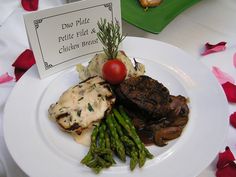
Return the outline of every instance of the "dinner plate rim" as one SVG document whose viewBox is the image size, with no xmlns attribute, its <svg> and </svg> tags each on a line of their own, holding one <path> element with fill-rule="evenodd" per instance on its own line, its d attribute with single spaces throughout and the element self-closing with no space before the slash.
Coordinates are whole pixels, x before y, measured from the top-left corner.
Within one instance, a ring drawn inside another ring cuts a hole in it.
<svg viewBox="0 0 236 177">
<path fill-rule="evenodd" d="M 6 104 L 4 111 L 4 118 L 3 125 L 4 135 L 5 141 L 10 152 L 14 159 L 17 163 L 28 175 L 32 175 L 31 170 L 28 169 L 25 165 L 25 163 L 23 166 L 21 160 L 16 158 L 15 150 L 14 150 L 12 141 L 9 141 L 8 135 L 9 136 L 13 136 L 8 134 L 11 132 L 12 134 L 12 131 L 9 132 L 7 126 L 7 121 L 8 121 L 5 115 L 9 113 L 9 104 L 12 104 L 13 102 L 12 100 L 16 91 L 18 87 L 20 87 L 22 82 L 28 78 L 30 76 L 29 73 L 32 73 L 32 70 L 36 71 L 34 78 L 35 77 L 39 77 L 35 65 L 34 67 L 30 69 L 16 85 L 13 89 Z M 136 49 L 129 48 L 131 47 L 126 45 L 129 44 L 134 44 L 136 45 L 141 42 L 150 45 L 150 44 L 164 46 L 164 48 L 170 48 L 178 51 L 184 55 L 189 58 L 190 61 L 195 62 L 195 64 L 199 63 L 192 57 L 186 53 L 182 50 L 176 47 L 166 43 L 154 40 L 142 38 L 134 37 L 127 37 L 127 38 L 124 43 L 124 49 L 128 48 L 128 52 L 127 50 L 128 55 L 132 55 L 135 50 Z M 211 157 L 208 158 L 206 163 L 200 167 L 202 171 L 206 166 L 208 164 L 213 160 L 220 149 L 223 142 L 226 137 L 227 132 L 228 128 L 228 124 L 226 122 L 224 125 L 224 131 L 222 131 L 224 135 L 221 138 L 221 142 L 217 143 L 218 147 L 214 147 L 214 153 L 211 154 Z M 225 111 L 227 111 L 224 116 L 227 116 L 228 112 L 226 99 L 221 88 L 219 87 L 218 87 L 221 99 L 222 99 Z M 216 79 L 212 76 L 209 70 L 209 75 L 211 75 L 211 80 L 212 78 L 217 86 Z M 201 65 L 204 69 L 202 70 L 207 70 L 207 67 L 202 64 Z M 201 172 L 198 168 L 198 172 L 194 172 L 194 176 Z M 149 174 L 144 172 L 144 170 L 143 169 L 142 174 L 148 175 L 152 176 Z M 62 71 L 62 72 L 55 74 L 57 76 L 65 71 Z M 55 77 L 50 75 L 49 79 L 50 81 L 50 77 Z M 135 176 L 139 176 L 136 173 Z M 149 56 L 145 57 L 143 58 L 149 58 L 147 57 Z"/>
</svg>

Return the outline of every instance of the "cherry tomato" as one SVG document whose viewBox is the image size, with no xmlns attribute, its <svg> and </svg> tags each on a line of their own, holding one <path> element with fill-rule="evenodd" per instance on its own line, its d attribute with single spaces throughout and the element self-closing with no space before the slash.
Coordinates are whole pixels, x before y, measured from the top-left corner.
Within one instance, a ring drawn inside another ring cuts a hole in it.
<svg viewBox="0 0 236 177">
<path fill-rule="evenodd" d="M 102 69 L 103 77 L 103 78 L 111 84 L 118 84 L 122 82 L 125 78 L 127 73 L 126 65 L 125 67 L 124 63 L 117 59 L 110 59 L 104 64 Z"/>
</svg>

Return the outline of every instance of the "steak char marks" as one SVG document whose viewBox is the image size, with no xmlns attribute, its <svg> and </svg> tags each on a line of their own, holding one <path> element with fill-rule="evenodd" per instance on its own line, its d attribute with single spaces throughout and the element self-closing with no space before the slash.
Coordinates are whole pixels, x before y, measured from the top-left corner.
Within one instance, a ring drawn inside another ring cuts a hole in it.
<svg viewBox="0 0 236 177">
<path fill-rule="evenodd" d="M 129 79 L 126 80 L 120 84 L 116 90 L 116 93 L 120 102 L 126 107 L 131 110 L 142 115 L 142 117 L 148 120 L 154 119 L 156 121 L 161 118 L 167 116 L 167 115 L 170 111 L 170 94 L 167 88 L 161 83 L 147 76 L 143 75 L 144 76 L 133 77 Z"/>
</svg>

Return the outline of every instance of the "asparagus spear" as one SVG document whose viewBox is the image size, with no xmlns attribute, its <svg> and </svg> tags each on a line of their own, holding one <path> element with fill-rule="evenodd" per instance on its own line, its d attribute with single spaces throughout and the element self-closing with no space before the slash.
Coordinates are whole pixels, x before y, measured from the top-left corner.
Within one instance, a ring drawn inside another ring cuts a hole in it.
<svg viewBox="0 0 236 177">
<path fill-rule="evenodd" d="M 149 155 L 149 151 L 147 150 L 137 134 L 135 129 L 133 125 L 127 115 L 124 117 L 119 113 L 117 109 L 113 109 L 113 112 L 118 121 L 123 127 L 127 132 L 128 134 L 133 140 L 137 146 L 138 147 L 139 161 L 139 167 L 141 167 L 145 164 L 146 158 L 147 157 L 152 157 L 150 156 Z"/>
<path fill-rule="evenodd" d="M 139 159 L 139 165 L 141 168 L 144 164 L 146 160 L 146 154 L 142 145 L 142 143 L 138 136 L 136 136 L 136 132 L 132 132 L 130 126 L 120 114 L 118 111 L 119 110 L 113 109 L 114 114 L 118 121 L 123 127 L 127 132 L 128 134 L 133 140 L 137 146 L 138 147 Z"/>
<path fill-rule="evenodd" d="M 122 132 L 122 128 L 116 120 L 115 118 L 113 119 L 111 120 L 113 120 L 113 124 L 114 124 L 116 128 L 121 140 L 125 146 L 125 151 L 128 156 L 130 156 L 131 160 L 130 158 L 130 167 L 131 171 L 134 170 L 134 169 L 138 162 L 138 152 L 137 154 L 135 145 L 131 139 L 129 139 L 126 135 L 125 137 L 123 130 Z"/>
<path fill-rule="evenodd" d="M 125 151 L 125 147 L 124 146 L 120 140 L 116 129 L 114 124 L 113 123 L 112 119 L 115 118 L 111 115 L 113 114 L 109 114 L 106 119 L 106 122 L 110 130 L 111 136 L 114 138 L 116 147 L 116 151 L 118 155 L 118 156 L 122 161 L 126 161 Z"/>
<path fill-rule="evenodd" d="M 104 136 L 105 140 L 105 145 L 106 149 L 108 149 L 112 151 L 111 148 L 110 140 L 108 132 L 108 131 L 109 130 L 105 131 L 105 138 Z M 113 158 L 112 153 L 104 157 L 105 159 L 109 161 L 113 164 L 116 164 L 115 160 Z"/>
<path fill-rule="evenodd" d="M 130 160 L 130 168 L 132 172 L 136 166 L 138 162 L 138 151 L 135 144 L 130 138 L 126 136 L 122 136 L 121 139 L 123 143 L 127 145 L 127 148 L 129 152 Z"/>
<path fill-rule="evenodd" d="M 104 135 L 105 141 L 105 146 L 107 149 L 111 149 L 111 145 L 109 136 L 108 131 L 109 130 L 105 131 L 105 137 Z"/>
<path fill-rule="evenodd" d="M 109 138 L 107 133 L 106 126 L 105 122 L 102 122 L 100 127 L 99 130 L 99 137 L 98 142 L 100 150 L 99 149 L 98 153 L 103 151 L 107 151 L 107 152 L 104 156 L 103 158 L 108 162 L 109 162 L 110 166 L 115 163 L 115 162 L 112 155 L 112 150 L 110 149 L 110 145 L 108 145 Z M 109 154 L 108 152 L 109 150 Z"/>
<path fill-rule="evenodd" d="M 123 106 L 119 106 L 119 110 L 121 114 L 124 118 L 126 123 L 129 124 L 132 131 L 135 135 L 136 136 L 139 138 L 137 134 L 134 126 L 131 121 L 131 120 L 125 112 Z M 142 145 L 148 158 L 151 159 L 154 157 L 148 150 L 144 145 L 141 141 L 141 143 Z"/>
<path fill-rule="evenodd" d="M 92 133 L 91 138 L 91 143 L 89 151 L 87 154 L 81 161 L 82 164 L 86 164 L 93 159 L 93 151 L 96 147 L 97 136 L 99 131 L 99 126 L 95 126 L 95 127 Z"/>
<path fill-rule="evenodd" d="M 117 155 L 122 161 L 126 161 L 126 153 L 130 158 L 130 169 L 133 170 L 139 162 L 139 167 L 141 167 L 145 164 L 146 158 L 153 158 L 153 155 L 147 150 L 137 134 L 135 128 L 132 123 L 130 119 L 127 115 L 123 109 L 123 107 L 119 107 L 119 112 L 117 109 L 113 109 L 114 114 L 110 114 L 106 117 L 105 121 L 100 124 L 100 126 L 96 126 L 93 131 L 91 137 L 91 143 L 89 151 L 85 157 L 80 162 L 84 164 L 91 168 L 95 173 L 99 173 L 103 168 L 107 168 L 114 164 L 115 162 L 112 156 L 112 151 L 116 151 Z"/>
<path fill-rule="evenodd" d="M 107 168 L 111 166 L 114 162 L 112 155 L 112 151 L 110 148 L 106 148 L 106 142 L 105 137 L 106 127 L 105 123 L 101 122 L 100 126 L 96 126 L 93 131 L 91 137 L 91 143 L 89 151 L 85 157 L 80 162 L 91 168 L 95 173 L 99 173 L 103 168 Z M 98 147 L 97 144 L 97 140 L 98 142 Z"/>
<path fill-rule="evenodd" d="M 112 115 L 112 121 L 116 129 L 119 136 L 122 137 L 124 136 L 124 134 L 121 127 L 117 122 L 113 114 Z"/>
<path fill-rule="evenodd" d="M 110 143 L 111 149 L 114 153 L 116 149 L 116 144 L 115 139 L 111 134 L 110 132 Z"/>
<path fill-rule="evenodd" d="M 99 134 L 98 141 L 99 147 L 104 149 L 106 145 L 105 139 L 105 135 L 106 127 L 105 123 L 102 122 L 99 128 Z"/>
</svg>

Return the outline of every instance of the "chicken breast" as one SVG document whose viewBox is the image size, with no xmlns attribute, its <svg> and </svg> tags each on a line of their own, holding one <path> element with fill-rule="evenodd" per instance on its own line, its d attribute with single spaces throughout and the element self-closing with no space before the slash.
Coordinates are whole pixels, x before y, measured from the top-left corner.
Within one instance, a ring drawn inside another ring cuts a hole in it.
<svg viewBox="0 0 236 177">
<path fill-rule="evenodd" d="M 98 122 L 102 119 L 107 111 L 111 110 L 112 105 L 115 103 L 115 97 L 111 90 L 110 85 L 99 76 L 94 76 L 96 77 L 91 77 L 84 81 L 70 88 L 64 92 L 56 103 L 51 105 L 48 111 L 49 113 L 49 117 L 57 122 L 63 130 L 69 132 L 73 134 L 75 133 L 80 135 L 84 129 L 91 127 L 93 123 Z"/>
</svg>

